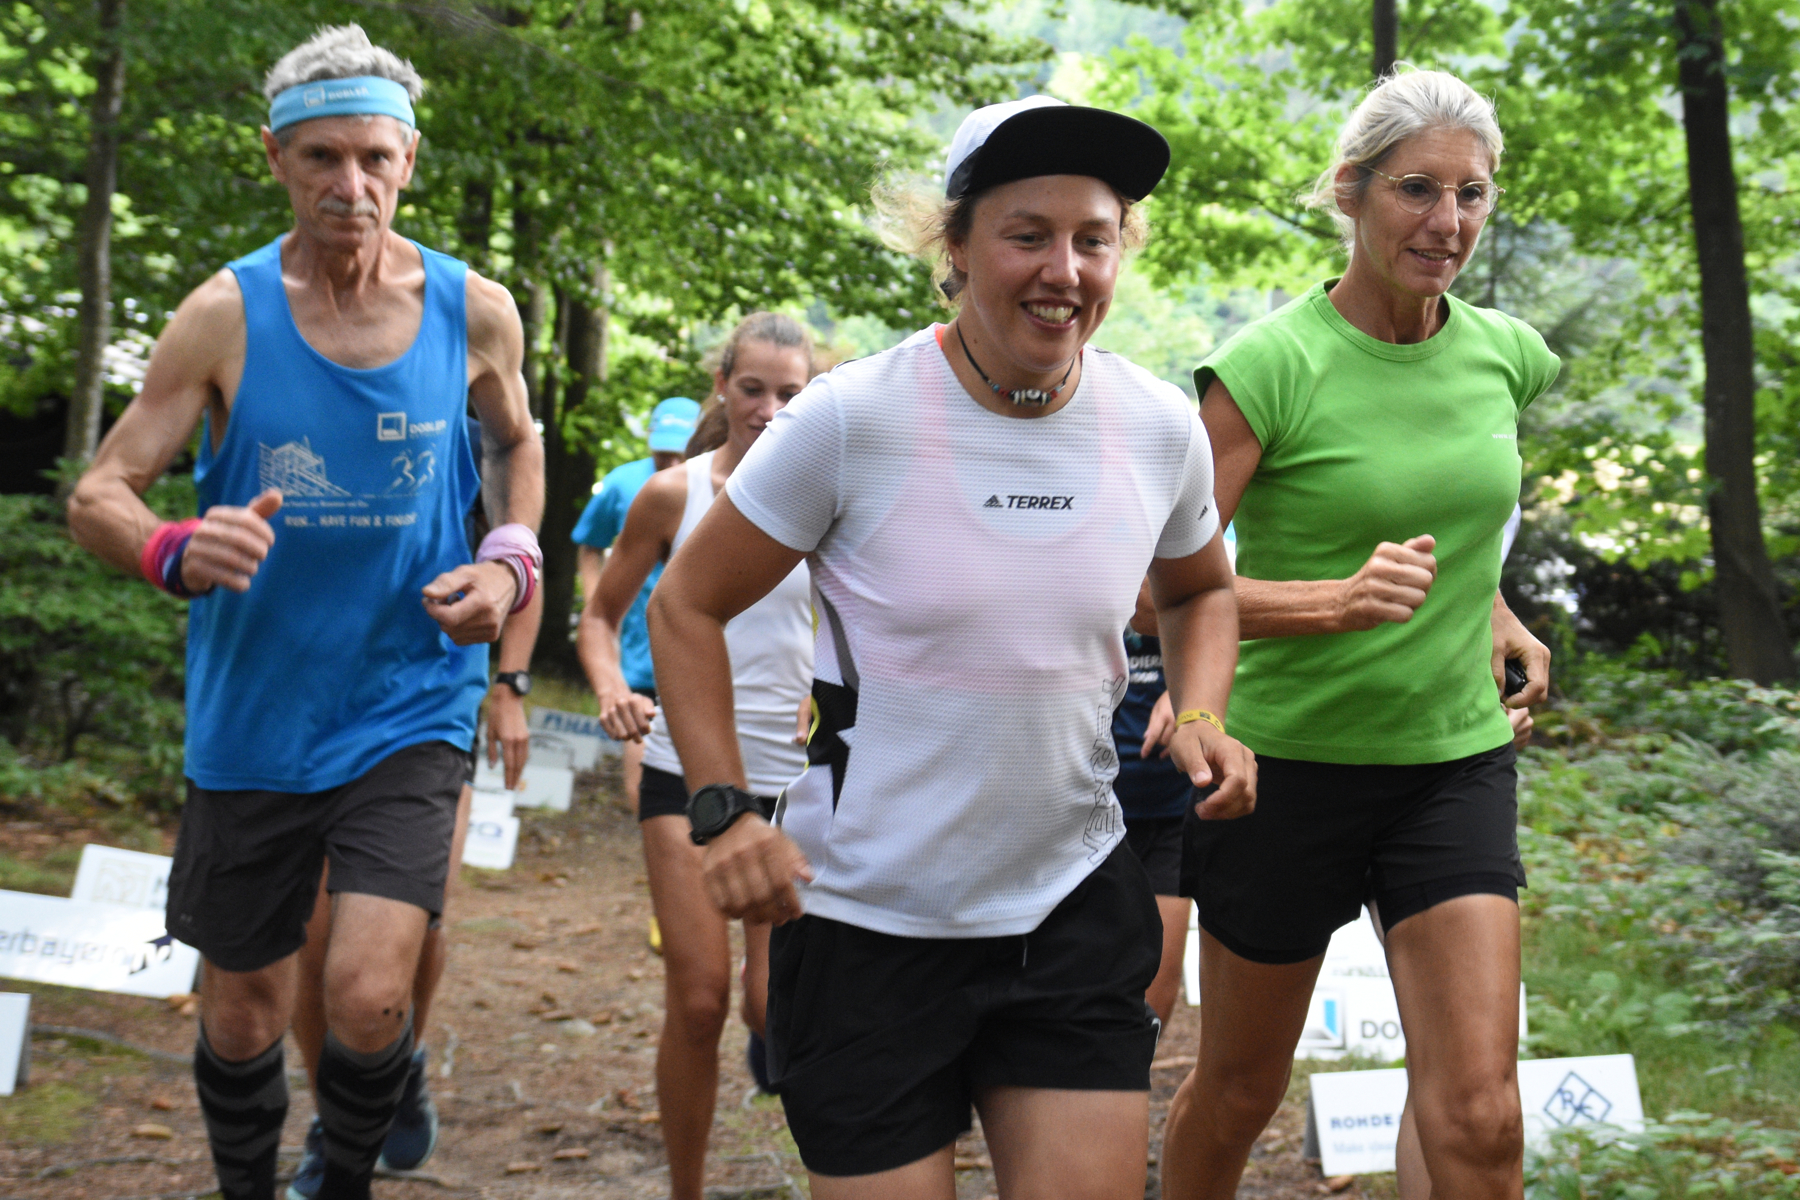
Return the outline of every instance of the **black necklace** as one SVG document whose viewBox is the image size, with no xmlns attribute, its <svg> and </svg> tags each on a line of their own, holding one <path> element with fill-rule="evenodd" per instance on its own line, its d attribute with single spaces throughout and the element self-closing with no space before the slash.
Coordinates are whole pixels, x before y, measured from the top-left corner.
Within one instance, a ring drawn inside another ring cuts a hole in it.
<svg viewBox="0 0 1800 1200">
<path fill-rule="evenodd" d="M 1053 388 L 1048 391 L 1032 388 L 1003 389 L 989 378 L 974 358 L 958 325 L 956 331 L 965 356 L 981 378 L 997 396 L 1005 396 L 1013 405 L 1043 407 L 1053 402 L 1067 383 L 1075 362 L 1079 355 L 1072 357 L 1061 381 Z"/>
</svg>

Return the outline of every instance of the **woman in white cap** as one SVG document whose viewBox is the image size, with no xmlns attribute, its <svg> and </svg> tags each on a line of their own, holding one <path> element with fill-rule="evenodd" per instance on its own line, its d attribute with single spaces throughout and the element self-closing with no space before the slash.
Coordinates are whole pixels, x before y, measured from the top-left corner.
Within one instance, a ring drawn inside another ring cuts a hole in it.
<svg viewBox="0 0 1800 1200">
<path fill-rule="evenodd" d="M 700 853 L 690 836 L 681 761 L 670 741 L 667 717 L 684 706 L 682 697 L 662 697 L 663 712 L 620 673 L 617 631 L 651 570 L 682 548 L 745 454 L 775 415 L 812 377 L 812 343 L 805 329 L 790 317 L 761 311 L 741 321 L 721 350 L 714 380 L 728 430 L 724 444 L 650 478 L 634 500 L 581 619 L 577 645 L 598 699 L 600 720 L 613 738 L 644 741 L 638 808 L 648 881 L 665 964 L 665 1015 L 656 1066 L 660 1122 L 669 1160 L 672 1200 L 699 1200 L 717 1092 L 719 1043 L 730 1008 L 732 965 L 728 920 L 708 899 L 700 874 Z M 741 758 L 758 811 L 772 814 L 775 794 L 804 766 L 805 754 L 794 738 L 795 713 L 805 699 L 812 675 L 810 588 L 805 564 L 791 564 L 790 571 L 731 623 L 726 680 L 727 708 L 718 728 Z M 754 1038 L 764 1025 L 768 924 L 746 921 L 743 1017 Z M 680 672 L 680 663 L 655 668 L 658 682 Z"/>
<path fill-rule="evenodd" d="M 664 576 L 649 613 L 660 686 L 692 796 L 687 807 L 713 899 L 726 913 L 774 923 L 769 986 L 769 1060 L 816 1200 L 954 1197 L 953 1143 L 979 1109 L 1001 1196 L 1139 1200 L 1146 1177 L 1148 1071 L 1159 1028 L 1143 997 L 1160 961 L 1161 919 L 1144 871 L 1123 845 L 1110 718 L 1128 678 L 1121 630 L 1149 574 L 1179 720 L 1171 754 L 1196 783 L 1218 783 L 1205 815 L 1233 816 L 1254 802 L 1254 758 L 1221 730 L 1237 649 L 1236 603 L 1213 504 L 1210 445 L 1180 390 L 1087 343 L 1106 315 L 1124 253 L 1140 228 L 1134 207 L 1167 168 L 1168 146 L 1152 128 L 1124 116 L 1037 97 L 975 111 L 953 140 L 931 242 L 956 319 L 820 377 L 773 421 Z M 750 794 L 734 737 L 726 624 L 804 561 L 811 563 L 817 624 L 809 769 L 786 790 L 772 826 Z"/>
</svg>

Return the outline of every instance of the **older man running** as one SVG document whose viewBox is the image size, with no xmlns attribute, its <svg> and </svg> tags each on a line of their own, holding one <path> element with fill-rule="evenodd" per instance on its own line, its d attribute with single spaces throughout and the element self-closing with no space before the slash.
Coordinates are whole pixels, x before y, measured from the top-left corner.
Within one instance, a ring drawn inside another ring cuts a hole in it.
<svg viewBox="0 0 1800 1200">
<path fill-rule="evenodd" d="M 442 909 L 454 815 L 487 674 L 487 645 L 535 590 L 540 560 L 534 530 L 543 506 L 542 448 L 526 408 L 521 324 L 507 290 L 389 230 L 419 146 L 412 105 L 424 86 L 413 68 L 351 26 L 327 29 L 280 60 L 265 83 L 272 110 L 262 137 L 273 177 L 287 187 L 296 223 L 289 233 L 221 270 L 186 298 L 158 341 L 141 391 L 110 434 L 70 500 L 70 529 L 87 549 L 190 602 L 185 773 L 189 790 L 168 893 L 168 930 L 206 957 L 194 1075 L 225 1200 L 269 1200 L 288 1095 L 281 1042 L 293 1008 L 297 955 L 325 860 L 335 907 L 324 983 L 328 1027 L 314 1096 L 325 1130 L 324 1198 L 364 1197 L 412 1060 L 411 983 L 429 920 Z M 163 523 L 139 498 L 200 427 L 198 519 Z M 462 521 L 479 488 L 495 528 L 470 564 Z M 471 402 L 481 422 L 484 470 L 478 483 L 464 412 Z"/>
</svg>

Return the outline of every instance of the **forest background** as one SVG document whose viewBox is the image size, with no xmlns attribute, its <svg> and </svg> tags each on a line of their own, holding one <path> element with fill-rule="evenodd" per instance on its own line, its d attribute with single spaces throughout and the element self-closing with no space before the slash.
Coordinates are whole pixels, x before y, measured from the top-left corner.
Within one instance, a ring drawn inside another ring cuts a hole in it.
<svg viewBox="0 0 1800 1200">
<path fill-rule="evenodd" d="M 1525 760 L 1521 834 L 1532 874 L 1528 968 L 1536 1053 L 1637 1052 L 1651 1110 L 1674 1117 L 1635 1141 L 1577 1147 L 1536 1164 L 1538 1194 L 1800 1194 L 1800 1059 L 1800 707 L 1790 689 L 1800 617 L 1800 174 L 1800 0 L 1067 0 L 788 0 L 417 0 L 14 0 L 0 8 L 0 811 L 78 813 L 126 838 L 179 812 L 183 607 L 102 567 L 69 543 L 56 495 L 133 393 L 153 339 L 181 297 L 213 271 L 288 227 L 286 199 L 261 162 L 262 72 L 319 24 L 356 20 L 425 75 L 420 168 L 395 227 L 507 284 L 528 333 L 527 380 L 548 453 L 546 597 L 554 614 L 579 604 L 569 532 L 599 473 L 643 454 L 644 417 L 663 395 L 706 395 L 705 356 L 743 312 L 773 306 L 804 317 L 837 358 L 880 350 L 937 315 L 924 270 L 881 244 L 866 201 L 870 182 L 888 171 L 930 176 L 968 107 L 1037 91 L 1138 113 L 1169 135 L 1175 162 L 1148 209 L 1154 231 L 1096 341 L 1183 386 L 1207 349 L 1342 263 L 1329 222 L 1296 200 L 1328 161 L 1334 129 L 1380 68 L 1398 60 L 1455 70 L 1495 99 L 1509 145 L 1497 180 L 1508 189 L 1457 294 L 1529 320 L 1565 360 L 1561 380 L 1523 418 L 1524 530 L 1506 569 L 1507 597 L 1557 652 L 1555 699 Z M 546 620 L 535 662 L 540 674 L 577 679 L 565 622 Z M 192 512 L 191 453 L 151 493 L 170 517 Z M 0 886 L 55 888 L 64 867 L 0 859 Z"/>
</svg>

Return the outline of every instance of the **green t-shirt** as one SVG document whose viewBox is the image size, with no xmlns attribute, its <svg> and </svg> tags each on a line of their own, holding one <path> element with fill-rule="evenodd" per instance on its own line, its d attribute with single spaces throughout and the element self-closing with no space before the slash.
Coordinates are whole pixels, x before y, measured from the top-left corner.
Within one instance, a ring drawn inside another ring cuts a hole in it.
<svg viewBox="0 0 1800 1200">
<path fill-rule="evenodd" d="M 1363 566 L 1379 543 L 1433 534 L 1440 572 L 1426 600 L 1410 621 L 1354 632 L 1245 640 L 1229 709 L 1229 731 L 1257 753 L 1309 761 L 1355 764 L 1409 764 L 1447 761 L 1494 749 L 1512 738 L 1491 672 L 1491 607 L 1500 576 L 1502 531 L 1520 494 L 1522 464 L 1517 447 L 1517 415 L 1553 383 L 1561 363 L 1529 325 L 1449 297 L 1449 317 L 1437 334 L 1418 344 L 1385 343 L 1356 329 L 1332 306 L 1328 281 L 1240 331 L 1208 356 L 1194 374 L 1201 396 L 1215 376 L 1225 384 L 1260 442 L 1263 455 L 1235 514 L 1238 574 L 1271 581 L 1347 579 Z"/>
</svg>

